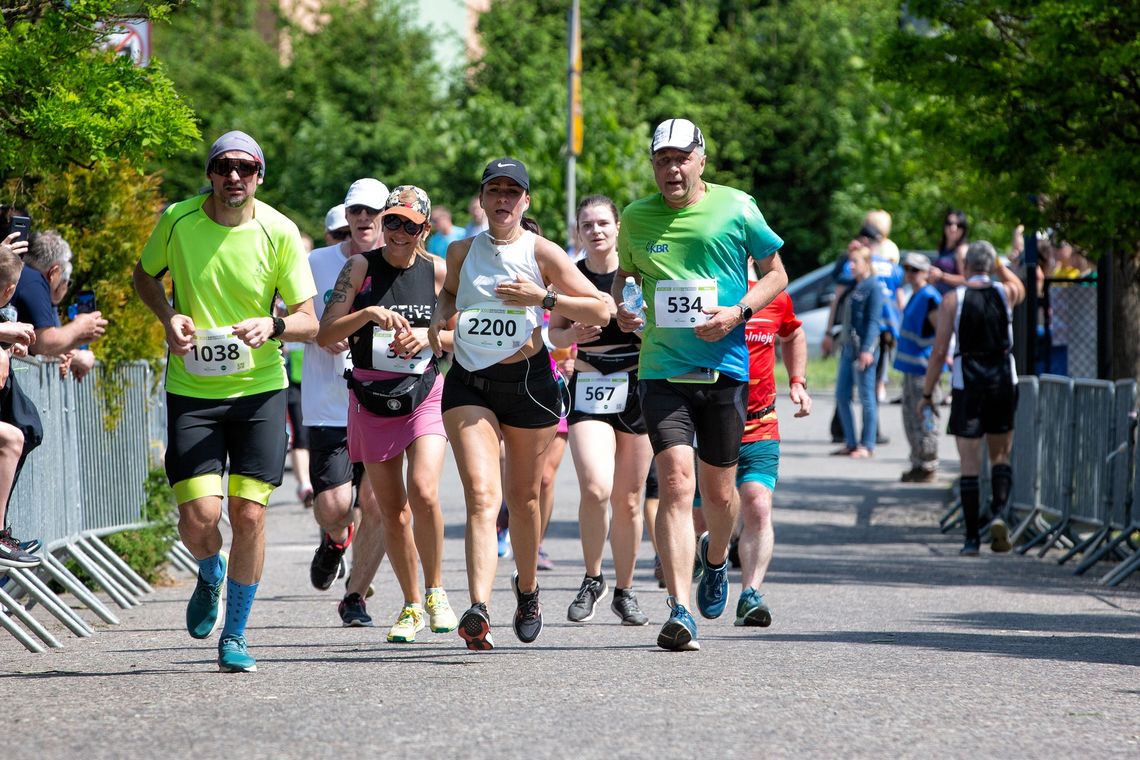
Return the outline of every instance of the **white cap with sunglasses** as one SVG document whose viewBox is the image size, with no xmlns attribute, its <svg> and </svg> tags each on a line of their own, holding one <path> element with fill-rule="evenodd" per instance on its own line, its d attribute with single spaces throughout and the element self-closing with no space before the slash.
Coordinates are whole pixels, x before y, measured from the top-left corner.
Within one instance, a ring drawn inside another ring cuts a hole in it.
<svg viewBox="0 0 1140 760">
<path fill-rule="evenodd" d="M 363 206 L 377 211 L 382 210 L 389 195 L 388 188 L 379 180 L 372 178 L 361 178 L 352 183 L 344 199 L 344 205 L 347 209 L 356 206 Z"/>
</svg>

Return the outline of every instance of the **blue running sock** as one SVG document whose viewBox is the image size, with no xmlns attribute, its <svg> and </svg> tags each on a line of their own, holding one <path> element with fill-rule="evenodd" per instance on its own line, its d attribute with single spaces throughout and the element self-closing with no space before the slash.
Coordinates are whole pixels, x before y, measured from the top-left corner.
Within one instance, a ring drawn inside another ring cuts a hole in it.
<svg viewBox="0 0 1140 760">
<path fill-rule="evenodd" d="M 247 622 L 258 586 L 257 582 L 250 585 L 241 584 L 230 578 L 227 584 L 227 591 L 225 621 L 221 637 L 232 636 L 243 636 Z"/>
<path fill-rule="evenodd" d="M 220 554 L 216 554 L 198 561 L 200 577 L 208 584 L 215 587 L 223 578 L 224 568 Z"/>
</svg>

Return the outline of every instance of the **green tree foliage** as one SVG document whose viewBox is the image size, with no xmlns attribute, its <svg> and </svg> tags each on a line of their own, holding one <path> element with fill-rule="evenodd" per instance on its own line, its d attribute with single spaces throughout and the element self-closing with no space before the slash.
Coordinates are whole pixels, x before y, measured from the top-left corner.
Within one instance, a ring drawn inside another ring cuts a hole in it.
<svg viewBox="0 0 1140 760">
<path fill-rule="evenodd" d="M 929 33 L 920 34 L 905 28 L 892 35 L 879 67 L 885 76 L 926 97 L 916 98 L 910 116 L 929 147 L 965 168 L 973 181 L 959 189 L 962 196 L 993 216 L 1024 222 L 1029 229 L 1050 227 L 1095 255 L 1114 249 L 1116 373 L 1140 377 L 1140 115 L 1140 4 L 1133 0 L 975 0 L 967 4 L 951 0 L 911 0 L 910 13 L 930 22 Z"/>
<path fill-rule="evenodd" d="M 105 336 L 90 346 L 98 358 L 109 366 L 140 358 L 158 358 L 166 352 L 164 334 L 157 320 L 134 294 L 131 276 L 142 249 L 152 230 L 159 209 L 157 177 L 142 175 L 126 161 L 102 161 L 92 169 L 75 166 L 45 177 L 37 184 L 35 195 L 28 199 L 27 207 L 40 229 L 56 229 L 73 249 L 72 291 L 90 289 L 95 292 L 97 306 L 109 323 Z"/>
<path fill-rule="evenodd" d="M 0 170 L 5 178 L 24 178 L 33 185 L 37 178 L 71 165 L 92 167 L 109 157 L 139 166 L 148 154 L 186 145 L 197 137 L 190 113 L 178 97 L 161 67 L 136 68 L 127 60 L 100 48 L 110 26 L 121 8 L 111 0 L 73 0 L 68 3 L 30 0 L 20 3 L 3 3 L 0 31 Z M 170 3 L 142 2 L 137 15 L 164 15 Z"/>
<path fill-rule="evenodd" d="M 634 131 L 638 145 L 632 181 L 612 189 L 619 204 L 634 199 L 620 190 L 653 185 L 645 155 L 652 126 L 666 117 L 684 115 L 702 125 L 709 142 L 709 179 L 752 192 L 771 224 L 786 239 L 785 258 L 793 271 L 803 271 L 842 248 L 868 208 L 886 206 L 907 221 L 942 212 L 931 210 L 928 169 L 916 160 L 902 161 L 910 147 L 889 99 L 879 92 L 866 61 L 897 20 L 897 5 L 881 0 L 781 0 L 720 0 L 712 3 L 683 0 L 613 0 L 583 3 L 583 55 L 590 86 L 584 89 L 588 118 L 591 98 L 616 107 L 617 129 Z M 470 87 L 473 92 L 494 95 L 521 108 L 533 107 L 536 93 L 564 80 L 566 0 L 498 0 L 480 20 L 479 29 L 485 51 Z M 910 234 L 907 225 L 897 225 L 904 245 L 920 245 L 926 233 Z M 587 151 L 600 126 L 586 118 Z M 596 189 L 580 181 L 578 186 L 588 193 Z"/>
<path fill-rule="evenodd" d="M 32 1 L 0 4 L 4 24 L 0 29 L 0 186 L 4 191 L 3 200 L 29 209 L 39 230 L 56 228 L 69 242 L 74 252 L 73 288 L 92 288 L 109 323 L 105 336 L 91 347 L 111 367 L 124 360 L 161 357 L 164 345 L 159 326 L 133 295 L 130 274 L 153 225 L 158 207 L 157 180 L 141 173 L 146 161 L 192 144 L 198 135 L 190 110 L 179 98 L 160 64 L 143 69 L 100 48 L 123 6 L 111 0 Z M 136 2 L 132 15 L 163 19 L 172 3 Z M 107 400 L 113 402 L 117 389 L 107 382 Z"/>
<path fill-rule="evenodd" d="M 229 129 L 244 129 L 256 138 L 266 154 L 267 175 L 257 196 L 286 213 L 316 238 L 320 235 L 326 210 L 342 200 L 352 180 L 373 175 L 389 185 L 418 184 L 434 196 L 441 174 L 441 160 L 428 123 L 441 107 L 437 84 L 439 70 L 431 58 L 429 33 L 411 24 L 408 13 L 392 0 L 365 0 L 346 4 L 327 3 L 317 32 L 309 34 L 277 18 L 277 37 L 268 42 L 257 22 L 258 3 L 248 0 L 228 4 L 204 3 L 184 9 L 156 36 L 156 49 L 167 62 L 179 92 L 187 98 L 202 121 L 203 141 L 175 162 L 164 165 L 168 198 L 192 194 L 204 183 L 203 164 L 210 141 Z M 290 40 L 291 59 L 283 62 L 277 42 L 284 35 Z M 225 34 L 227 45 L 218 46 L 217 33 Z"/>
</svg>

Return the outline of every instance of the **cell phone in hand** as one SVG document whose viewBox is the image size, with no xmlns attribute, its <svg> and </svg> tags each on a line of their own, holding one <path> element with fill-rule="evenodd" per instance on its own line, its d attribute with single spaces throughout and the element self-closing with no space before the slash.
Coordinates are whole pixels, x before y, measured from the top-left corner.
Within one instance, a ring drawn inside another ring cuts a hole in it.
<svg viewBox="0 0 1140 760">
<path fill-rule="evenodd" d="M 75 301 L 76 313 L 90 313 L 96 311 L 96 298 L 94 290 L 80 290 L 76 295 Z"/>
<path fill-rule="evenodd" d="M 12 217 L 8 226 L 3 235 L 0 235 L 0 241 L 7 238 L 7 236 L 14 232 L 19 234 L 14 242 L 28 241 L 31 228 L 31 221 L 30 217 L 17 215 Z"/>
</svg>

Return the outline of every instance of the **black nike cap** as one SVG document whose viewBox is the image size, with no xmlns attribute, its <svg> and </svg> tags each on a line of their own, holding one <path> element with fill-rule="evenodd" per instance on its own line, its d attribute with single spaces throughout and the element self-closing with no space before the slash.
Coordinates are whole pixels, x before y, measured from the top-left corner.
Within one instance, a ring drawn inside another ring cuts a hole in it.
<svg viewBox="0 0 1140 760">
<path fill-rule="evenodd" d="M 529 177 L 526 167 L 521 161 L 507 156 L 490 162 L 485 169 L 482 177 L 481 186 L 496 178 L 504 177 L 510 179 L 520 185 L 525 191 L 529 192 Z"/>
</svg>

